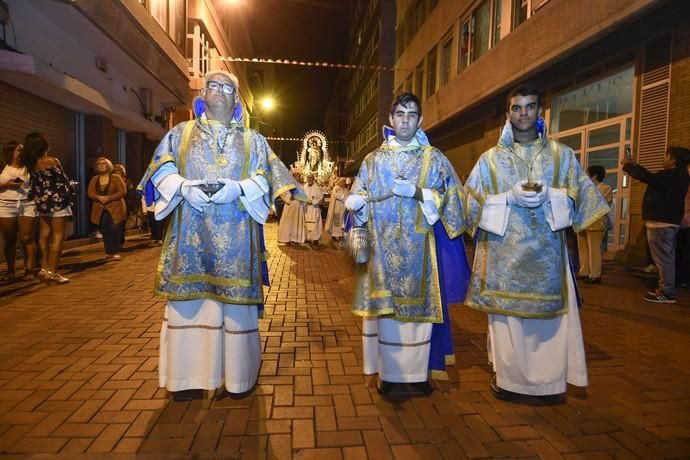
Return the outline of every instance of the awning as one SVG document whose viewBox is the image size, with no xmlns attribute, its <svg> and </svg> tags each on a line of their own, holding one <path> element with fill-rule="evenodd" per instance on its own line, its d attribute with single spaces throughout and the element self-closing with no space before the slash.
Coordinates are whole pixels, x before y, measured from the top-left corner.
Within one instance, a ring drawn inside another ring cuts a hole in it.
<svg viewBox="0 0 690 460">
<path fill-rule="evenodd" d="M 7 50 L 0 50 L 0 80 L 33 94 L 80 113 L 102 115 L 112 120 L 115 127 L 127 131 L 142 132 L 152 139 L 161 139 L 166 131 L 162 126 L 114 102 L 97 90 L 77 79 L 55 69 L 32 56 Z"/>
</svg>

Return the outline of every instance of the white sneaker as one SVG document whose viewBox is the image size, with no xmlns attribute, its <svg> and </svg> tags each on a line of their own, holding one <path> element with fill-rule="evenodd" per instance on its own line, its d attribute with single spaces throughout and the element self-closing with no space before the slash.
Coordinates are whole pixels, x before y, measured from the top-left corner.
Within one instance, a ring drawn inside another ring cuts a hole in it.
<svg viewBox="0 0 690 460">
<path fill-rule="evenodd" d="M 657 267 L 653 264 L 650 264 L 641 270 L 647 273 L 653 273 L 657 271 Z"/>
<path fill-rule="evenodd" d="M 112 260 L 118 260 L 118 261 L 122 259 L 121 255 L 119 254 L 115 254 L 112 256 Z"/>
<path fill-rule="evenodd" d="M 47 273 L 46 280 L 54 282 L 59 284 L 63 284 L 69 282 L 69 279 L 58 273 L 53 273 L 49 271 L 47 271 Z"/>
</svg>

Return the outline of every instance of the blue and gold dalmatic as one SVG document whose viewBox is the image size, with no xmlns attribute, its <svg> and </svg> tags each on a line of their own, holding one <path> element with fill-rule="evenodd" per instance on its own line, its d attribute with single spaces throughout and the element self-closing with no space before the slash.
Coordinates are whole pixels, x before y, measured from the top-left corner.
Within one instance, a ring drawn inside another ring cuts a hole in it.
<svg viewBox="0 0 690 460">
<path fill-rule="evenodd" d="M 369 202 L 369 217 L 368 224 L 371 237 L 371 255 L 368 265 L 359 265 L 352 310 L 355 314 L 365 317 L 385 316 L 401 321 L 443 323 L 443 315 L 434 229 L 428 223 L 417 200 L 392 195 L 395 178 L 403 177 L 419 187 L 432 190 L 441 220 L 448 235 L 452 238 L 458 237 L 464 231 L 463 194 L 461 183 L 447 159 L 439 150 L 428 145 L 400 147 L 385 143 L 365 158 L 351 192 L 365 196 Z"/>
<path fill-rule="evenodd" d="M 540 139 L 522 144 L 513 142 L 512 131 L 507 124 L 497 146 L 482 154 L 465 184 L 469 231 L 473 236 L 477 233 L 475 256 L 466 305 L 486 312 L 528 318 L 549 318 L 567 313 L 567 253 L 565 230 L 553 232 L 546 220 L 545 214 L 550 212 L 549 201 L 536 208 L 511 207 L 504 237 L 487 232 L 478 227 L 486 197 L 509 191 L 520 180 L 543 180 L 547 186 L 566 190 L 568 196 L 574 204 L 573 227 L 575 231 L 583 230 L 608 212 L 609 208 L 581 167 L 572 150 L 565 145 L 552 140 Z"/>
<path fill-rule="evenodd" d="M 261 264 L 265 256 L 261 248 L 259 224 L 250 217 L 240 200 L 227 204 L 210 204 L 203 213 L 197 212 L 183 199 L 172 214 L 158 265 L 154 293 L 170 300 L 183 300 L 210 298 L 226 303 L 251 305 L 263 303 L 263 294 Z M 217 178 L 241 180 L 257 175 L 264 176 L 269 185 L 271 200 L 290 189 L 297 199 L 306 201 L 304 194 L 279 158 L 273 153 L 264 137 L 249 129 L 208 120 L 204 116 L 194 121 L 184 122 L 173 128 L 160 143 L 138 188 L 142 192 L 157 170 L 165 163 L 174 162 L 182 176 L 188 179 L 208 179 L 211 173 Z"/>
</svg>

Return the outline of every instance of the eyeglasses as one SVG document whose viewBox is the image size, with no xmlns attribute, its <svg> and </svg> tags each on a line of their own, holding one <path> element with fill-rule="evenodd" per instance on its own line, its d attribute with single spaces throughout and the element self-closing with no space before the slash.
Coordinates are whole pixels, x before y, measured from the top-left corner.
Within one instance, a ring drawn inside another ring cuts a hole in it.
<svg viewBox="0 0 690 460">
<path fill-rule="evenodd" d="M 213 80 L 209 80 L 206 86 L 209 90 L 216 91 L 221 91 L 227 95 L 233 95 L 237 89 L 230 83 L 223 83 Z"/>
</svg>

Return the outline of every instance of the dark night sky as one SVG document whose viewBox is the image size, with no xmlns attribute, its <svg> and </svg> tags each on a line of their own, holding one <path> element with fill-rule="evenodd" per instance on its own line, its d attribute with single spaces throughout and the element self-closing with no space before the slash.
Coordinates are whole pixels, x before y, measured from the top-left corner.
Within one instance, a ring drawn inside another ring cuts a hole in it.
<svg viewBox="0 0 690 460">
<path fill-rule="evenodd" d="M 345 62 L 346 56 L 348 0 L 242 0 L 251 4 L 248 26 L 255 57 L 282 58 L 309 61 Z M 309 129 L 323 129 L 323 120 L 331 97 L 337 70 L 289 65 L 274 65 L 275 84 L 267 83 L 266 90 L 273 93 L 278 105 L 273 114 L 264 118 L 276 126 L 277 135 L 284 137 L 300 137 Z M 267 74 L 271 72 L 269 64 L 257 66 Z"/>
</svg>

